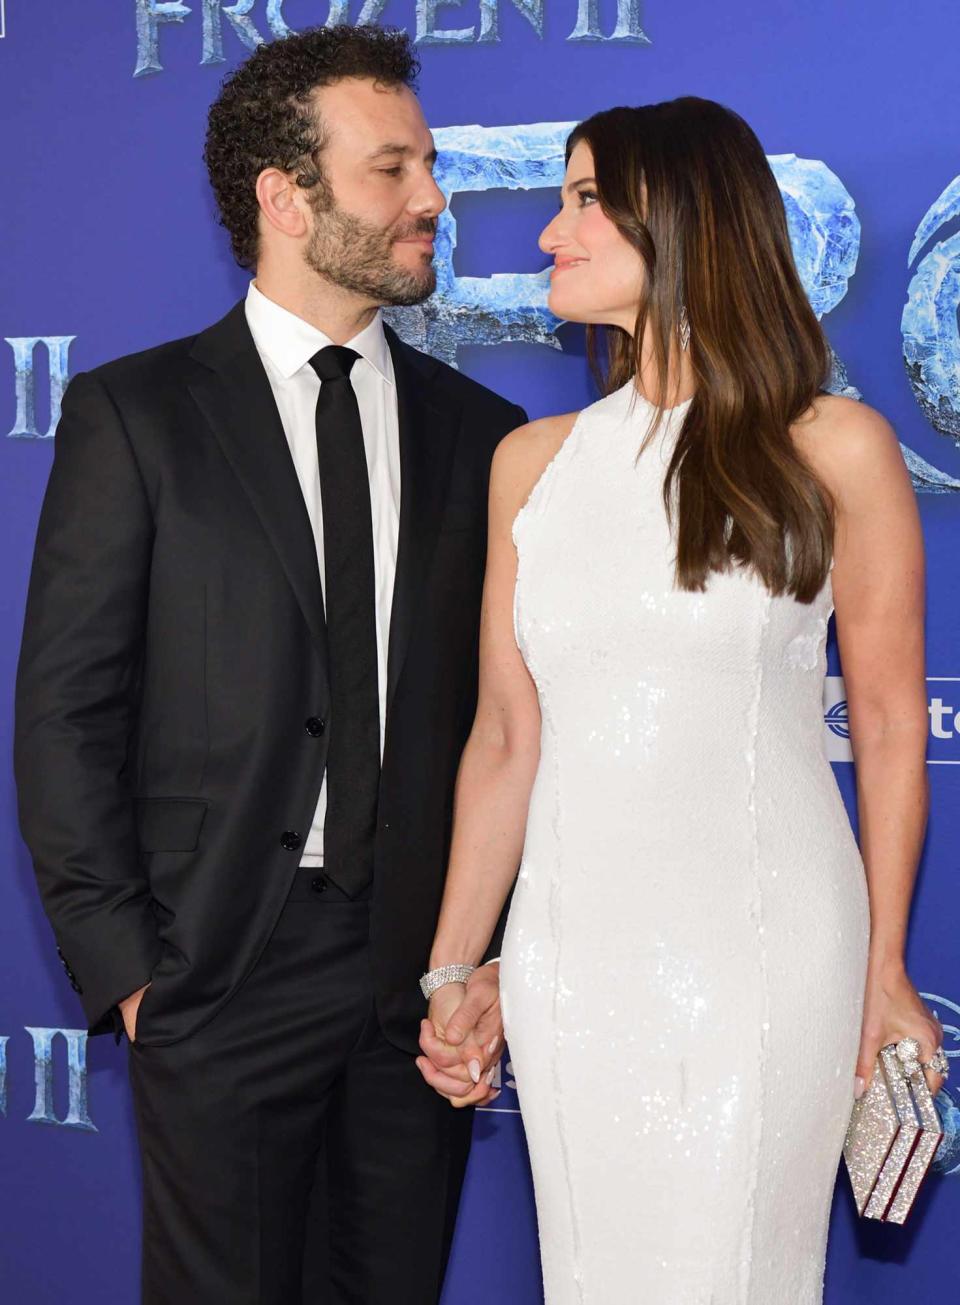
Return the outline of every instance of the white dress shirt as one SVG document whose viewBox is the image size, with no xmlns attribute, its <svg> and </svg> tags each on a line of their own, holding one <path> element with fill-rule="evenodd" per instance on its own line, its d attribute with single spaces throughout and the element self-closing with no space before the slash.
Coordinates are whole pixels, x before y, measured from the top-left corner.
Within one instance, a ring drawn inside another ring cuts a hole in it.
<svg viewBox="0 0 960 1305">
<path fill-rule="evenodd" d="M 360 355 L 349 376 L 359 406 L 369 480 L 373 535 L 376 602 L 376 626 L 381 755 L 385 730 L 388 642 L 398 547 L 401 483 L 397 396 L 392 358 L 379 315 L 346 345 Z M 315 413 L 321 383 L 308 360 L 333 341 L 309 323 L 269 299 L 251 281 L 245 303 L 246 318 L 273 391 L 314 534 L 321 581 L 325 583 L 322 509 L 316 436 Z M 315 815 L 304 848 L 301 865 L 323 865 L 323 832 L 327 801 L 327 786 L 324 778 Z"/>
</svg>

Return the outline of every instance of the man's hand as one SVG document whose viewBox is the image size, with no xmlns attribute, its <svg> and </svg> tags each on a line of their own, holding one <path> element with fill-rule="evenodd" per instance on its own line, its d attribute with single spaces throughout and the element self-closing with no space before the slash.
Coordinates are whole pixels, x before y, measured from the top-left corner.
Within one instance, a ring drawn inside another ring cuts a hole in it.
<svg viewBox="0 0 960 1305">
<path fill-rule="evenodd" d="M 477 969 L 466 985 L 449 984 L 438 990 L 431 999 L 428 1019 L 422 1022 L 420 1044 L 425 1054 L 416 1061 L 426 1081 L 457 1108 L 469 1105 L 486 1104 L 500 1094 L 491 1088 L 497 1061 L 503 1047 L 502 1024 L 499 1000 L 499 964 L 491 963 Z"/>
<path fill-rule="evenodd" d="M 137 1016 L 141 1001 L 150 984 L 148 983 L 118 1003 L 127 1036 L 131 1044 L 136 1041 L 136 1030 Z"/>
</svg>

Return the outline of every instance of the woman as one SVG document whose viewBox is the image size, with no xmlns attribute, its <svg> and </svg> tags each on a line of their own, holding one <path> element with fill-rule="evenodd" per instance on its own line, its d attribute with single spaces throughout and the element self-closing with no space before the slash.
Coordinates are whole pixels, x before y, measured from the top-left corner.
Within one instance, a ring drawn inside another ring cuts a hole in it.
<svg viewBox="0 0 960 1305">
<path fill-rule="evenodd" d="M 929 1062 L 942 1034 L 904 971 L 905 928 L 926 813 L 922 541 L 914 498 L 892 429 L 867 406 L 824 394 L 830 352 L 794 268 L 782 200 L 757 138 L 738 116 L 712 102 L 692 99 L 596 114 L 571 134 L 561 210 L 540 238 L 554 262 L 549 305 L 561 317 L 608 328 L 605 397 L 584 411 L 530 423 L 501 443 L 492 473 L 479 706 L 459 775 L 450 873 L 430 966 L 478 962 L 524 852 L 502 952 L 502 1006 L 533 1164 L 547 1305 L 810 1305 L 821 1300 L 827 1221 L 847 1120 L 882 1044 L 914 1035 Z M 856 760 L 861 844 L 858 852 L 821 740 L 827 620 L 835 607 Z M 452 982 L 434 992 L 429 1015 L 440 1038 L 464 991 Z M 426 1077 L 455 1100 L 483 1099 L 485 1082 L 463 1097 L 458 1074 L 419 1060 Z"/>
</svg>

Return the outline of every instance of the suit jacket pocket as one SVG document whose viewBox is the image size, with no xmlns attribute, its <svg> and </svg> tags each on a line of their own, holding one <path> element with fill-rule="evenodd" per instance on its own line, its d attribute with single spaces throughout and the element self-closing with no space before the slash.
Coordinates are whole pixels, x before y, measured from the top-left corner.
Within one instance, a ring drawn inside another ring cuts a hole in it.
<svg viewBox="0 0 960 1305">
<path fill-rule="evenodd" d="M 188 852 L 197 849 L 201 829 L 209 805 L 205 800 L 188 798 L 150 798 L 137 800 L 137 818 L 138 840 L 142 852 Z"/>
</svg>

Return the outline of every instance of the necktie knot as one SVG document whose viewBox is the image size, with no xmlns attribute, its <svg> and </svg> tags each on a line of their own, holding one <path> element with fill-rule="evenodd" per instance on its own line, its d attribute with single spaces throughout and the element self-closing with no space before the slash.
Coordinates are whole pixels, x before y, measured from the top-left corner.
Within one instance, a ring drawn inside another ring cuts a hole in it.
<svg viewBox="0 0 960 1305">
<path fill-rule="evenodd" d="M 310 364 L 322 382 L 347 379 L 354 364 L 360 356 L 353 350 L 343 346 L 327 346 L 316 353 L 310 360 Z"/>
</svg>

